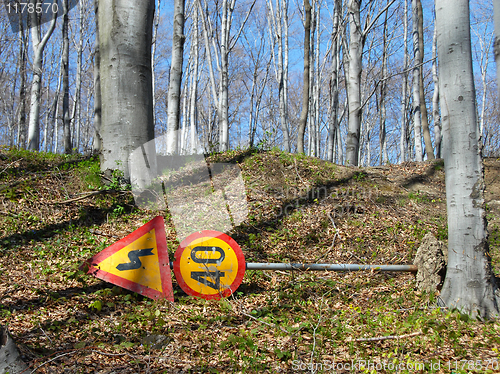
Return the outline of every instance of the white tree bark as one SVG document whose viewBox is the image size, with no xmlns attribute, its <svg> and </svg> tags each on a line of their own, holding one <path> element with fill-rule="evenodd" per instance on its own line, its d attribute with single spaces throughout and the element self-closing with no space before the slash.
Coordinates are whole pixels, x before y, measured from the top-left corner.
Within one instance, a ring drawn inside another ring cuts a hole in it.
<svg viewBox="0 0 500 374">
<path fill-rule="evenodd" d="M 436 0 L 436 20 L 439 62 L 441 107 L 443 111 L 443 153 L 445 166 L 448 224 L 448 263 L 446 277 L 439 299 L 449 308 L 455 308 L 474 317 L 480 316 L 484 318 L 498 317 L 500 297 L 496 296 L 497 286 L 492 270 L 488 248 L 483 194 L 484 188 L 482 161 L 478 141 L 479 135 L 477 129 L 475 93 L 472 62 L 469 13 L 469 2 L 465 0 Z"/>
<path fill-rule="evenodd" d="M 379 154 L 380 164 L 383 165 L 387 163 L 388 161 L 387 143 L 386 136 L 386 107 L 387 85 L 387 75 L 388 77 L 387 66 L 388 53 L 387 32 L 388 25 L 387 23 L 388 17 L 386 11 L 383 30 L 383 40 L 382 63 L 382 76 L 380 86 L 380 105 L 379 109 L 380 121 L 380 129 L 379 133 L 380 145 L 380 150 Z"/>
<path fill-rule="evenodd" d="M 494 50 L 494 55 L 496 64 L 497 80 L 497 86 L 499 94 L 500 99 L 500 0 L 493 0 L 494 10 L 494 25 L 495 29 Z"/>
<path fill-rule="evenodd" d="M 28 150 L 39 151 L 40 133 L 39 125 L 40 119 L 41 91 L 43 66 L 43 53 L 46 45 L 55 28 L 57 13 L 54 13 L 48 29 L 42 39 L 41 35 L 39 19 L 36 12 L 30 14 L 32 25 L 31 29 L 33 56 L 33 76 L 31 90 L 31 96 L 29 122 L 28 135 Z M 41 3 L 43 0 L 30 0 L 30 2 L 36 9 L 36 4 Z"/>
<path fill-rule="evenodd" d="M 190 137 L 191 153 L 194 154 L 198 151 L 197 150 L 196 146 L 198 142 L 197 135 L 197 105 L 198 83 L 199 57 L 199 47 L 198 43 L 199 35 L 199 29 L 198 4 L 194 4 L 194 10 L 193 22 L 193 30 L 192 34 L 193 38 L 193 50 L 194 68 L 192 74 L 192 80 L 190 94 L 190 124 L 191 128 L 190 131 L 191 139 Z M 199 0 L 196 0 L 196 3 L 198 3 Z"/>
<path fill-rule="evenodd" d="M 436 154 L 436 158 L 441 158 L 441 150 L 442 132 L 441 119 L 439 109 L 439 79 L 437 69 L 437 29 L 438 28 L 434 27 L 433 39 L 432 54 L 433 59 L 432 68 L 432 73 L 434 86 L 433 95 L 433 110 L 434 130 L 435 150 Z"/>
<path fill-rule="evenodd" d="M 413 93 L 413 116 L 414 134 L 415 156 L 415 160 L 419 162 L 423 161 L 423 157 L 421 125 L 420 87 L 420 77 L 419 79 L 420 72 L 420 68 L 419 64 L 420 58 L 419 40 L 418 23 L 417 0 L 412 0 L 412 18 L 414 62 L 412 91 Z"/>
<path fill-rule="evenodd" d="M 99 0 L 99 19 L 100 69 L 102 108 L 102 124 L 101 128 L 102 148 L 100 156 L 101 160 L 101 170 L 122 170 L 125 179 L 130 179 L 129 162 L 129 156 L 131 152 L 154 138 L 152 94 L 151 44 L 152 40 L 152 28 L 155 5 L 153 1 L 117 0 Z"/>
<path fill-rule="evenodd" d="M 305 18 L 304 27 L 305 31 L 304 42 L 304 67 L 303 80 L 304 80 L 302 96 L 302 109 L 299 120 L 297 147 L 297 153 L 304 153 L 304 139 L 309 107 L 310 79 L 310 40 L 311 18 L 311 6 L 309 0 L 304 0 L 304 6 Z"/>
<path fill-rule="evenodd" d="M 336 134 L 337 134 L 336 129 L 338 125 L 338 114 L 339 94 L 338 87 L 339 79 L 340 55 L 341 38 L 339 26 L 339 19 L 341 14 L 342 4 L 342 0 L 335 0 L 332 33 L 332 59 L 331 66 L 330 89 L 330 100 L 328 142 L 327 160 L 331 162 L 335 161 Z"/>
<path fill-rule="evenodd" d="M 408 65 L 408 0 L 404 0 L 403 37 L 404 41 L 403 62 L 402 86 L 401 101 L 401 122 L 400 145 L 400 161 L 403 162 L 407 161 L 408 150 L 407 137 L 407 111 L 408 103 L 407 99 L 408 77 L 407 71 Z"/>
<path fill-rule="evenodd" d="M 360 139 L 361 117 L 362 113 L 361 108 L 361 78 L 362 64 L 363 36 L 360 18 L 360 0 L 349 0 L 348 6 L 349 20 L 349 33 L 350 39 L 348 55 L 349 55 L 349 65 L 347 77 L 347 85 L 348 105 L 349 109 L 348 116 L 348 128 L 346 148 L 346 161 L 350 166 L 358 166 L 359 143 Z"/>
<path fill-rule="evenodd" d="M 184 32 L 184 0 L 174 0 L 174 22 L 172 48 L 172 60 L 170 72 L 170 81 L 168 93 L 168 118 L 167 129 L 168 133 L 167 140 L 167 154 L 176 154 L 179 152 L 178 147 L 179 142 L 180 110 L 181 88 L 183 60 L 183 48 L 185 39 Z"/>
<path fill-rule="evenodd" d="M 101 95 L 100 72 L 100 58 L 99 41 L 100 37 L 99 28 L 99 6 L 99 0 L 94 0 L 94 8 L 96 27 L 96 32 L 94 47 L 94 63 L 93 67 L 94 79 L 94 116 L 93 120 L 94 130 L 94 134 L 92 148 L 93 154 L 99 154 L 102 147 L 102 140 L 100 132 L 101 131 L 102 113 Z"/>
<path fill-rule="evenodd" d="M 71 133 L 71 119 L 69 105 L 69 13 L 68 15 L 69 7 L 69 0 L 62 0 L 63 8 L 63 16 L 62 35 L 63 43 L 62 56 L 63 78 L 63 148 L 65 154 L 71 154 L 72 150 Z"/>
</svg>

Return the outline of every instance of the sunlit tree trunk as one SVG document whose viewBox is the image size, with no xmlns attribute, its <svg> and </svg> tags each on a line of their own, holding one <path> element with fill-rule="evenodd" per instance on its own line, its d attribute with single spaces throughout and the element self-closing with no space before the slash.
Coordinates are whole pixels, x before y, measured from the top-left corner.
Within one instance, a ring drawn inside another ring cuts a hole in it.
<svg viewBox="0 0 500 374">
<path fill-rule="evenodd" d="M 362 29 L 360 21 L 360 0 L 349 0 L 348 6 L 349 20 L 349 34 L 350 38 L 349 49 L 349 65 L 347 77 L 347 85 L 348 105 L 349 109 L 348 114 L 348 128 L 346 148 L 346 161 L 348 165 L 357 166 L 358 162 L 361 121 L 361 80 L 362 62 L 363 40 Z"/>
<path fill-rule="evenodd" d="M 65 154 L 69 154 L 72 152 L 71 131 L 71 119 L 69 107 L 69 16 L 68 12 L 69 8 L 69 0 L 62 0 L 63 8 L 63 30 L 62 34 L 63 42 L 62 58 L 63 76 L 63 145 Z"/>
<path fill-rule="evenodd" d="M 417 7 L 417 0 L 412 0 L 412 7 L 413 43 L 414 60 L 413 75 L 413 82 L 412 86 L 413 98 L 413 117 L 414 133 L 415 155 L 415 161 L 423 161 L 421 116 L 420 93 L 420 68 L 419 64 L 421 52 L 419 48 L 418 14 Z"/>
<path fill-rule="evenodd" d="M 178 152 L 180 117 L 181 84 L 182 80 L 183 52 L 183 48 L 185 39 L 184 32 L 184 0 L 174 0 L 174 22 L 172 48 L 172 61 L 170 71 L 170 81 L 168 93 L 168 122 L 167 127 L 168 131 L 167 144 L 167 154 L 177 154 Z"/>
<path fill-rule="evenodd" d="M 299 121 L 297 148 L 297 153 L 304 153 L 304 143 L 305 129 L 307 121 L 309 105 L 310 79 L 310 40 L 311 18 L 311 6 L 309 0 L 304 0 L 305 21 L 304 26 L 305 31 L 304 38 L 304 67 L 303 80 L 304 82 L 302 96 L 302 109 Z"/>
<path fill-rule="evenodd" d="M 192 80 L 190 92 L 190 127 L 191 125 L 190 133 L 191 137 L 190 141 L 191 149 L 191 153 L 193 154 L 197 152 L 196 146 L 197 142 L 197 104 L 198 82 L 199 60 L 199 47 L 198 42 L 199 32 L 198 23 L 199 25 L 198 11 L 198 7 L 196 3 L 193 10 L 194 11 L 193 22 L 193 42 L 193 50 L 194 68 L 192 74 Z"/>
<path fill-rule="evenodd" d="M 46 45 L 55 28 L 56 22 L 56 17 L 57 13 L 54 13 L 48 29 L 43 37 L 41 37 L 39 16 L 37 12 L 30 13 L 33 56 L 33 76 L 31 90 L 30 112 L 28 134 L 28 149 L 34 151 L 39 151 L 40 133 L 39 123 L 40 121 L 41 92 L 43 65 L 43 53 Z M 36 8 L 36 4 L 41 4 L 42 0 L 30 0 L 30 3 Z"/>
<path fill-rule="evenodd" d="M 407 71 L 408 67 L 408 0 L 404 0 L 403 33 L 404 44 L 403 59 L 402 89 L 401 98 L 401 122 L 400 145 L 400 161 L 404 163 L 407 159 L 408 152 L 407 133 L 408 129 L 407 122 L 407 118 L 408 100 L 407 96 L 408 80 L 408 75 Z"/>
<path fill-rule="evenodd" d="M 102 140 L 100 132 L 101 128 L 101 118 L 102 112 L 101 95 L 100 72 L 100 58 L 99 41 L 100 37 L 99 32 L 99 24 L 98 20 L 99 18 L 98 14 L 99 12 L 98 8 L 99 0 L 94 0 L 94 9 L 96 26 L 95 28 L 96 32 L 94 47 L 94 62 L 93 66 L 94 80 L 94 114 L 93 118 L 94 132 L 92 148 L 93 153 L 96 154 L 100 153 L 102 145 Z"/>
<path fill-rule="evenodd" d="M 154 1 L 116 0 L 100 0 L 98 12 L 99 18 L 99 39 L 101 92 L 102 102 L 102 123 L 101 130 L 102 146 L 100 155 L 102 171 L 111 170 L 122 170 L 125 179 L 130 179 L 129 162 L 129 156 L 131 152 L 154 138 L 152 94 L 151 44 L 152 40 L 152 29 L 155 5 Z"/>
<path fill-rule="evenodd" d="M 499 95 L 498 96 L 500 99 L 500 0 L 493 0 L 494 10 L 494 25 L 495 29 L 494 50 L 494 55 L 496 64 L 497 80 L 497 87 Z"/>
<path fill-rule="evenodd" d="M 439 108 L 439 79 L 437 69 L 437 30 L 435 26 L 434 31 L 433 38 L 432 55 L 433 59 L 432 68 L 432 73 L 434 85 L 433 98 L 433 109 L 435 149 L 437 158 L 441 158 L 441 150 L 442 130 L 440 113 Z"/>
<path fill-rule="evenodd" d="M 427 110 L 424 90 L 423 69 L 424 53 L 425 55 L 424 44 L 423 12 L 421 0 L 416 0 L 417 9 L 418 25 L 418 48 L 420 52 L 418 61 L 419 67 L 419 91 L 420 101 L 421 117 L 422 131 L 424 140 L 427 159 L 434 159 L 434 153 L 432 145 L 429 127 L 428 118 L 428 114 Z"/>
<path fill-rule="evenodd" d="M 340 62 L 340 49 L 341 43 L 340 39 L 341 37 L 339 27 L 339 19 L 342 12 L 341 10 L 342 6 L 342 0 L 336 0 L 334 13 L 332 39 L 332 59 L 331 66 L 330 89 L 330 100 L 328 141 L 327 160 L 331 162 L 335 162 L 336 133 L 337 135 L 336 129 L 338 125 L 338 111 L 339 101 L 338 82 Z"/>
<path fill-rule="evenodd" d="M 387 142 L 386 137 L 386 107 L 387 85 L 387 75 L 388 77 L 387 68 L 387 61 L 388 57 L 387 44 L 387 21 L 388 17 L 386 11 L 383 30 L 383 39 L 382 62 L 382 76 L 380 86 L 380 106 L 379 110 L 380 120 L 380 129 L 379 133 L 380 145 L 380 150 L 379 154 L 380 164 L 382 165 L 388 162 Z"/>
<path fill-rule="evenodd" d="M 24 29 L 22 22 L 20 20 L 19 47 L 18 69 L 20 76 L 19 101 L 19 106 L 17 118 L 18 129 L 17 136 L 17 146 L 23 150 L 26 146 L 26 111 L 27 103 L 26 92 L 27 70 L 27 58 L 28 40 L 27 33 Z"/>
<path fill-rule="evenodd" d="M 446 277 L 440 296 L 440 301 L 449 308 L 455 308 L 474 317 L 479 316 L 485 318 L 498 317 L 500 297 L 496 296 L 497 284 L 492 270 L 488 246 L 483 194 L 484 185 L 481 152 L 478 144 L 479 136 L 477 128 L 475 95 L 471 48 L 469 9 L 469 2 L 465 0 L 436 0 L 436 20 L 438 47 L 440 81 L 440 99 L 443 112 L 443 152 L 445 167 L 448 223 L 448 261 Z"/>
</svg>

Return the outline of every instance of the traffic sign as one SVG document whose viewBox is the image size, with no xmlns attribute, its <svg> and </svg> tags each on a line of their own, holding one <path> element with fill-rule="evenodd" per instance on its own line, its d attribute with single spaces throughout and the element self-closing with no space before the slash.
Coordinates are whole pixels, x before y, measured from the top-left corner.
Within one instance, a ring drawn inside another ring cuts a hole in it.
<svg viewBox="0 0 500 374">
<path fill-rule="evenodd" d="M 207 299 L 216 299 L 229 296 L 238 288 L 242 281 L 245 271 L 245 259 L 240 247 L 232 238 L 221 232 L 210 230 L 204 230 L 190 235 L 180 244 L 175 254 L 174 273 L 179 285 L 187 294 Z"/>
<path fill-rule="evenodd" d="M 163 217 L 158 216 L 127 236 L 102 251 L 87 261 L 89 268 L 88 273 L 98 278 L 153 299 L 167 299 L 174 302 L 173 296 L 170 267 Z"/>
</svg>

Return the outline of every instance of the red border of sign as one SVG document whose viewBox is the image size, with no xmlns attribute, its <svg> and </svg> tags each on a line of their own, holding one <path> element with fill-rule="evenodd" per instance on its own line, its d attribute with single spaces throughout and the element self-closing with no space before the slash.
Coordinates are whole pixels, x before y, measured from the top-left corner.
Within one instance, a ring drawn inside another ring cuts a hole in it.
<svg viewBox="0 0 500 374">
<path fill-rule="evenodd" d="M 221 232 L 210 230 L 205 230 L 191 234 L 182 241 L 175 253 L 174 258 L 173 268 L 176 279 L 183 291 L 192 296 L 203 298 L 208 300 L 211 299 L 219 299 L 222 297 L 227 297 L 234 293 L 241 283 L 242 283 L 246 268 L 246 265 L 243 252 L 237 242 L 229 236 Z M 234 250 L 238 263 L 238 270 L 235 279 L 229 288 L 218 294 L 208 295 L 202 294 L 192 289 L 183 279 L 180 269 L 180 259 L 183 252 L 193 241 L 203 237 L 208 237 L 217 238 L 225 242 Z"/>
<path fill-rule="evenodd" d="M 83 268 L 86 264 L 90 267 L 87 273 L 108 282 L 153 299 L 161 299 L 165 298 L 174 302 L 169 258 L 164 226 L 164 221 L 162 216 L 158 216 L 153 219 L 127 236 L 100 252 L 88 260 L 80 267 Z M 97 267 L 104 260 L 146 234 L 154 228 L 155 230 L 156 242 L 162 287 L 163 293 L 102 270 Z"/>
</svg>

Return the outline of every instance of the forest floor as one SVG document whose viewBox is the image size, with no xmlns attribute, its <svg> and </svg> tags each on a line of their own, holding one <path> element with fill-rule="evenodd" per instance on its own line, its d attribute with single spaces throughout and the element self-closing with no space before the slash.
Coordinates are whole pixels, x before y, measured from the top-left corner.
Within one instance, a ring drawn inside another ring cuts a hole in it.
<svg viewBox="0 0 500 374">
<path fill-rule="evenodd" d="M 257 372 L 280 373 L 301 372 L 500 373 L 500 321 L 473 321 L 457 312 L 437 307 L 438 294 L 415 291 L 415 276 L 410 273 L 353 272 L 247 271 L 237 292 L 227 299 L 209 301 L 185 295 L 172 275 L 175 302 L 154 301 L 82 273 L 78 268 L 83 262 L 160 214 L 164 216 L 170 260 L 179 244 L 169 213 L 137 209 L 130 191 L 122 191 L 101 185 L 97 159 L 9 150 L 0 148 L 0 325 L 8 327 L 32 373 L 156 373 Z M 429 232 L 446 243 L 447 229 L 443 160 L 364 168 L 342 167 L 313 158 L 276 151 L 234 151 L 209 157 L 210 162 L 230 162 L 240 166 L 245 183 L 249 213 L 247 219 L 228 234 L 240 244 L 247 262 L 300 262 L 383 264 L 411 264 L 423 237 Z M 500 159 L 486 159 L 485 164 L 486 194 L 492 261 L 496 273 L 500 274 Z"/>
</svg>

